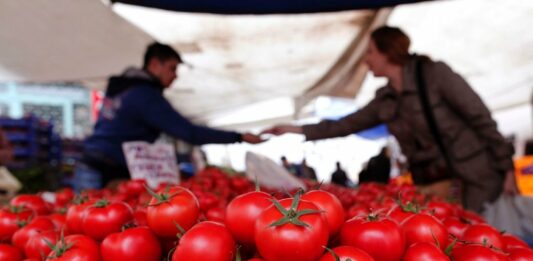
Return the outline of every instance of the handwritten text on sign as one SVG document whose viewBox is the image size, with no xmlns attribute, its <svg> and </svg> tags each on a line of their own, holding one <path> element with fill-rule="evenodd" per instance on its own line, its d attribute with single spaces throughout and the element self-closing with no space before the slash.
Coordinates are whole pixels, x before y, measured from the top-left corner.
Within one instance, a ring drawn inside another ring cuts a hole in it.
<svg viewBox="0 0 533 261">
<path fill-rule="evenodd" d="M 162 183 L 175 184 L 179 184 L 179 172 L 176 163 L 176 157 L 174 149 L 171 145 L 162 143 L 151 144 L 146 142 L 139 141 L 123 143 L 123 149 L 127 163 L 131 178 L 134 179 L 144 179 L 150 187 L 155 188 Z"/>
</svg>

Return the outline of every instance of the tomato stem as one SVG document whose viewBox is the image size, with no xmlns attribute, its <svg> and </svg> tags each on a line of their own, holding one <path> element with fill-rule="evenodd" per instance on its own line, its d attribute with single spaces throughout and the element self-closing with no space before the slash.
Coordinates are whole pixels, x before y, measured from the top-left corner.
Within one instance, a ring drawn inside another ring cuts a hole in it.
<svg viewBox="0 0 533 261">
<path fill-rule="evenodd" d="M 279 226 L 289 223 L 299 226 L 305 227 L 309 227 L 308 224 L 300 220 L 300 216 L 311 214 L 318 213 L 322 212 L 320 210 L 306 209 L 300 210 L 298 211 L 297 209 L 300 202 L 300 198 L 303 190 L 298 190 L 294 197 L 289 210 L 286 210 L 277 200 L 273 199 L 272 201 L 274 205 L 280 213 L 282 213 L 283 217 L 269 225 L 270 227 Z"/>
</svg>

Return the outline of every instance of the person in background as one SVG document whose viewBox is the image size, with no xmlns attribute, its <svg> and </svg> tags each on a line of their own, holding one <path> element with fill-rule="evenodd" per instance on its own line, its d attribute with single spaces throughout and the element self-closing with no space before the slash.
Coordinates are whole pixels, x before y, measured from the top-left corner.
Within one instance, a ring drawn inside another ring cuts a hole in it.
<svg viewBox="0 0 533 261">
<path fill-rule="evenodd" d="M 340 162 L 336 162 L 336 168 L 334 172 L 332 173 L 331 178 L 331 183 L 346 187 L 350 187 L 353 185 L 352 184 L 351 180 L 349 180 L 346 173 L 341 167 L 341 166 Z"/>
<path fill-rule="evenodd" d="M 299 172 L 297 167 L 293 164 L 289 162 L 285 156 L 281 156 L 280 161 L 281 159 L 282 166 L 290 173 L 298 177 L 300 177 L 301 176 Z"/>
<path fill-rule="evenodd" d="M 306 159 L 304 158 L 301 163 L 299 167 L 300 169 L 301 177 L 304 178 L 317 181 L 317 178 L 316 173 L 314 169 L 308 165 Z"/>
<path fill-rule="evenodd" d="M 391 162 L 389 149 L 387 147 L 383 147 L 378 155 L 375 156 L 370 159 L 366 167 L 359 175 L 359 184 L 370 182 L 375 182 L 384 184 L 388 184 L 390 178 L 391 166 Z"/>
<path fill-rule="evenodd" d="M 487 107 L 465 80 L 445 63 L 434 61 L 427 57 L 409 53 L 410 39 L 403 31 L 395 27 L 383 26 L 373 31 L 364 61 L 374 76 L 387 78 L 388 83 L 377 91 L 374 99 L 361 109 L 336 121 L 324 120 L 319 123 L 300 126 L 285 124 L 272 127 L 262 132 L 277 135 L 288 133 L 300 133 L 305 135 L 306 140 L 317 140 L 344 136 L 383 124 L 398 141 L 406 158 L 415 184 L 421 192 L 446 198 L 454 192 L 454 177 L 460 180 L 462 191 L 462 203 L 468 209 L 481 212 L 485 203 L 495 201 L 502 192 L 512 195 L 517 192 L 512 157 L 514 153 L 513 147 L 505 141 Z"/>
<path fill-rule="evenodd" d="M 147 47 L 142 68 L 127 68 L 122 75 L 111 77 L 108 84 L 99 117 L 95 125 L 93 134 L 85 140 L 83 155 L 80 165 L 80 171 L 91 171 L 102 176 L 101 186 L 114 179 L 129 179 L 129 174 L 122 148 L 123 143 L 131 141 L 143 141 L 152 143 L 163 133 L 194 145 L 214 143 L 224 144 L 240 142 L 257 143 L 264 141 L 258 136 L 250 133 L 241 133 L 219 130 L 195 124 L 175 110 L 163 95 L 163 91 L 170 86 L 177 77 L 177 68 L 183 62 L 180 54 L 171 47 L 160 43 L 154 42 Z"/>
</svg>

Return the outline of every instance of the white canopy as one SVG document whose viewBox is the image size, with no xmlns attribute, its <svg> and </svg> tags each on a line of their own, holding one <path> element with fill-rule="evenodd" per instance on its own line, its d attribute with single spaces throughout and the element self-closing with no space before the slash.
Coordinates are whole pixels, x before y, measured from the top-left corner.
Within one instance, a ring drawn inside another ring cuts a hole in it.
<svg viewBox="0 0 533 261">
<path fill-rule="evenodd" d="M 34 0 L 30 1 L 0 1 L 0 81 L 39 82 L 67 81 L 80 82 L 90 88 L 103 89 L 108 76 L 119 73 L 128 65 L 140 65 L 145 46 L 154 39 L 170 44 L 180 51 L 189 65 L 181 67 L 178 80 L 166 94 L 176 108 L 197 121 L 216 126 L 247 127 L 289 119 L 309 102 L 320 95 L 352 98 L 359 93 L 357 101 L 362 106 L 381 83 L 368 79 L 359 94 L 360 84 L 366 76 L 366 70 L 359 60 L 366 47 L 367 33 L 374 27 L 385 23 L 400 26 L 411 36 L 414 50 L 447 62 L 471 83 L 493 110 L 504 111 L 526 105 L 530 101 L 533 78 L 533 35 L 531 31 L 533 2 L 526 0 L 483 0 L 439 1 L 405 5 L 390 10 L 384 9 L 378 12 L 370 10 L 301 15 L 230 16 L 180 13 L 118 4 L 111 6 L 92 0 Z"/>
</svg>

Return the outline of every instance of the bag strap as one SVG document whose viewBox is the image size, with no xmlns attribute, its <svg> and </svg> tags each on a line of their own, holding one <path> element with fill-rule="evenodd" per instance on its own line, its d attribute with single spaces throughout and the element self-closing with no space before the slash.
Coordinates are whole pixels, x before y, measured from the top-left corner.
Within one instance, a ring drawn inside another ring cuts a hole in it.
<svg viewBox="0 0 533 261">
<path fill-rule="evenodd" d="M 445 160 L 448 170 L 452 172 L 452 174 L 457 174 L 452 164 L 448 153 L 444 145 L 432 108 L 429 102 L 429 98 L 424 78 L 423 68 L 422 66 L 423 62 L 421 60 L 417 60 L 416 65 L 416 69 L 415 73 L 417 82 L 417 87 L 421 104 L 422 106 L 425 118 L 428 125 L 431 133 L 441 153 Z"/>
</svg>

